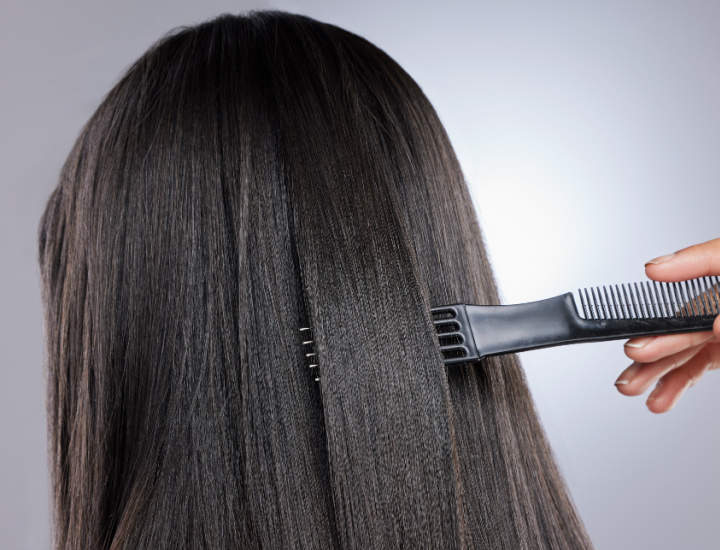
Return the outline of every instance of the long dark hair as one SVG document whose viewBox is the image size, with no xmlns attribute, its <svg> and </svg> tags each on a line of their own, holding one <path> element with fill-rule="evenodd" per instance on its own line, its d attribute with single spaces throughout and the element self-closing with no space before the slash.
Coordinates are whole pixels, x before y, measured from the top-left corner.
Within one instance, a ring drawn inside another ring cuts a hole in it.
<svg viewBox="0 0 720 550">
<path fill-rule="evenodd" d="M 459 302 L 497 303 L 498 297 L 472 204 L 456 157 L 433 108 L 415 82 L 384 52 L 351 32 L 306 17 L 279 12 L 252 12 L 178 30 L 152 47 L 116 85 L 81 132 L 41 221 L 39 242 L 48 342 L 48 406 L 55 545 L 57 549 L 120 548 L 585 548 L 591 546 L 553 460 L 516 358 L 507 356 L 449 370 L 443 365 L 429 310 L 434 305 Z"/>
</svg>

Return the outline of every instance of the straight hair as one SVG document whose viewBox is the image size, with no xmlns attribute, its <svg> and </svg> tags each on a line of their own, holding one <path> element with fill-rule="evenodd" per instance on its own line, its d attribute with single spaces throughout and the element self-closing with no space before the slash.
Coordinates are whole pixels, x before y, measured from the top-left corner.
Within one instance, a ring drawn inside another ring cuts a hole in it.
<svg viewBox="0 0 720 550">
<path fill-rule="evenodd" d="M 554 461 L 516 356 L 501 356 L 458 367 L 444 366 L 430 312 L 431 306 L 459 302 L 497 305 L 498 295 L 473 206 L 456 156 L 436 113 L 417 84 L 388 55 L 358 35 L 307 17 L 272 10 L 220 18 L 167 35 L 132 65 L 86 124 L 65 164 L 40 224 L 39 251 L 46 317 L 48 430 L 56 549 L 207 548 L 587 548 L 591 546 Z"/>
</svg>

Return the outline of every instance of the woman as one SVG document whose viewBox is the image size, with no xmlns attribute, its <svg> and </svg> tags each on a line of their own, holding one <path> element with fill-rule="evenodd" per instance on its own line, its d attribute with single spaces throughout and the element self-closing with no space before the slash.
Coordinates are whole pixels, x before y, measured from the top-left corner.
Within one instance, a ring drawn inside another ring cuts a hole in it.
<svg viewBox="0 0 720 550">
<path fill-rule="evenodd" d="M 422 91 L 392 59 L 362 38 L 334 26 L 282 12 L 257 12 L 242 16 L 227 16 L 166 36 L 133 65 L 87 123 L 67 161 L 40 225 L 40 246 L 48 340 L 48 403 L 57 548 L 585 548 L 591 546 L 554 463 L 516 358 L 511 355 L 449 370 L 443 365 L 429 307 L 455 302 L 498 303 L 497 293 L 463 175 L 444 130 Z"/>
</svg>

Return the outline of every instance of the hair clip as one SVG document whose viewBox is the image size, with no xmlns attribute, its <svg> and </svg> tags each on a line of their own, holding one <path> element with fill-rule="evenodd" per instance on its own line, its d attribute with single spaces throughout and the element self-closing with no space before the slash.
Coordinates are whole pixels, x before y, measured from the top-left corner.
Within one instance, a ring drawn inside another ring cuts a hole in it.
<svg viewBox="0 0 720 550">
<path fill-rule="evenodd" d="M 312 335 L 310 327 L 301 327 L 300 331 L 303 337 L 302 345 L 304 346 L 306 360 L 310 369 L 315 369 L 318 367 L 314 345 L 314 340 L 312 339 Z M 316 370 L 314 381 L 319 382 L 320 381 L 319 374 Z"/>
</svg>

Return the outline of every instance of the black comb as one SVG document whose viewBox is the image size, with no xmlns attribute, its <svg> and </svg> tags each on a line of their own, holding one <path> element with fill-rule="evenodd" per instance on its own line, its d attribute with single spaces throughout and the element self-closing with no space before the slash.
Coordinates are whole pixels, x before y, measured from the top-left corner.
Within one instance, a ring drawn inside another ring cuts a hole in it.
<svg viewBox="0 0 720 550">
<path fill-rule="evenodd" d="M 675 283 L 661 283 L 650 281 L 577 290 L 581 308 L 577 307 L 573 292 L 540 301 L 514 305 L 496 306 L 460 304 L 432 307 L 431 312 L 445 364 L 459 364 L 477 361 L 484 357 L 582 342 L 605 341 L 643 336 L 706 331 L 712 330 L 714 319 L 720 312 L 720 282 L 717 277 L 706 277 Z"/>
</svg>

